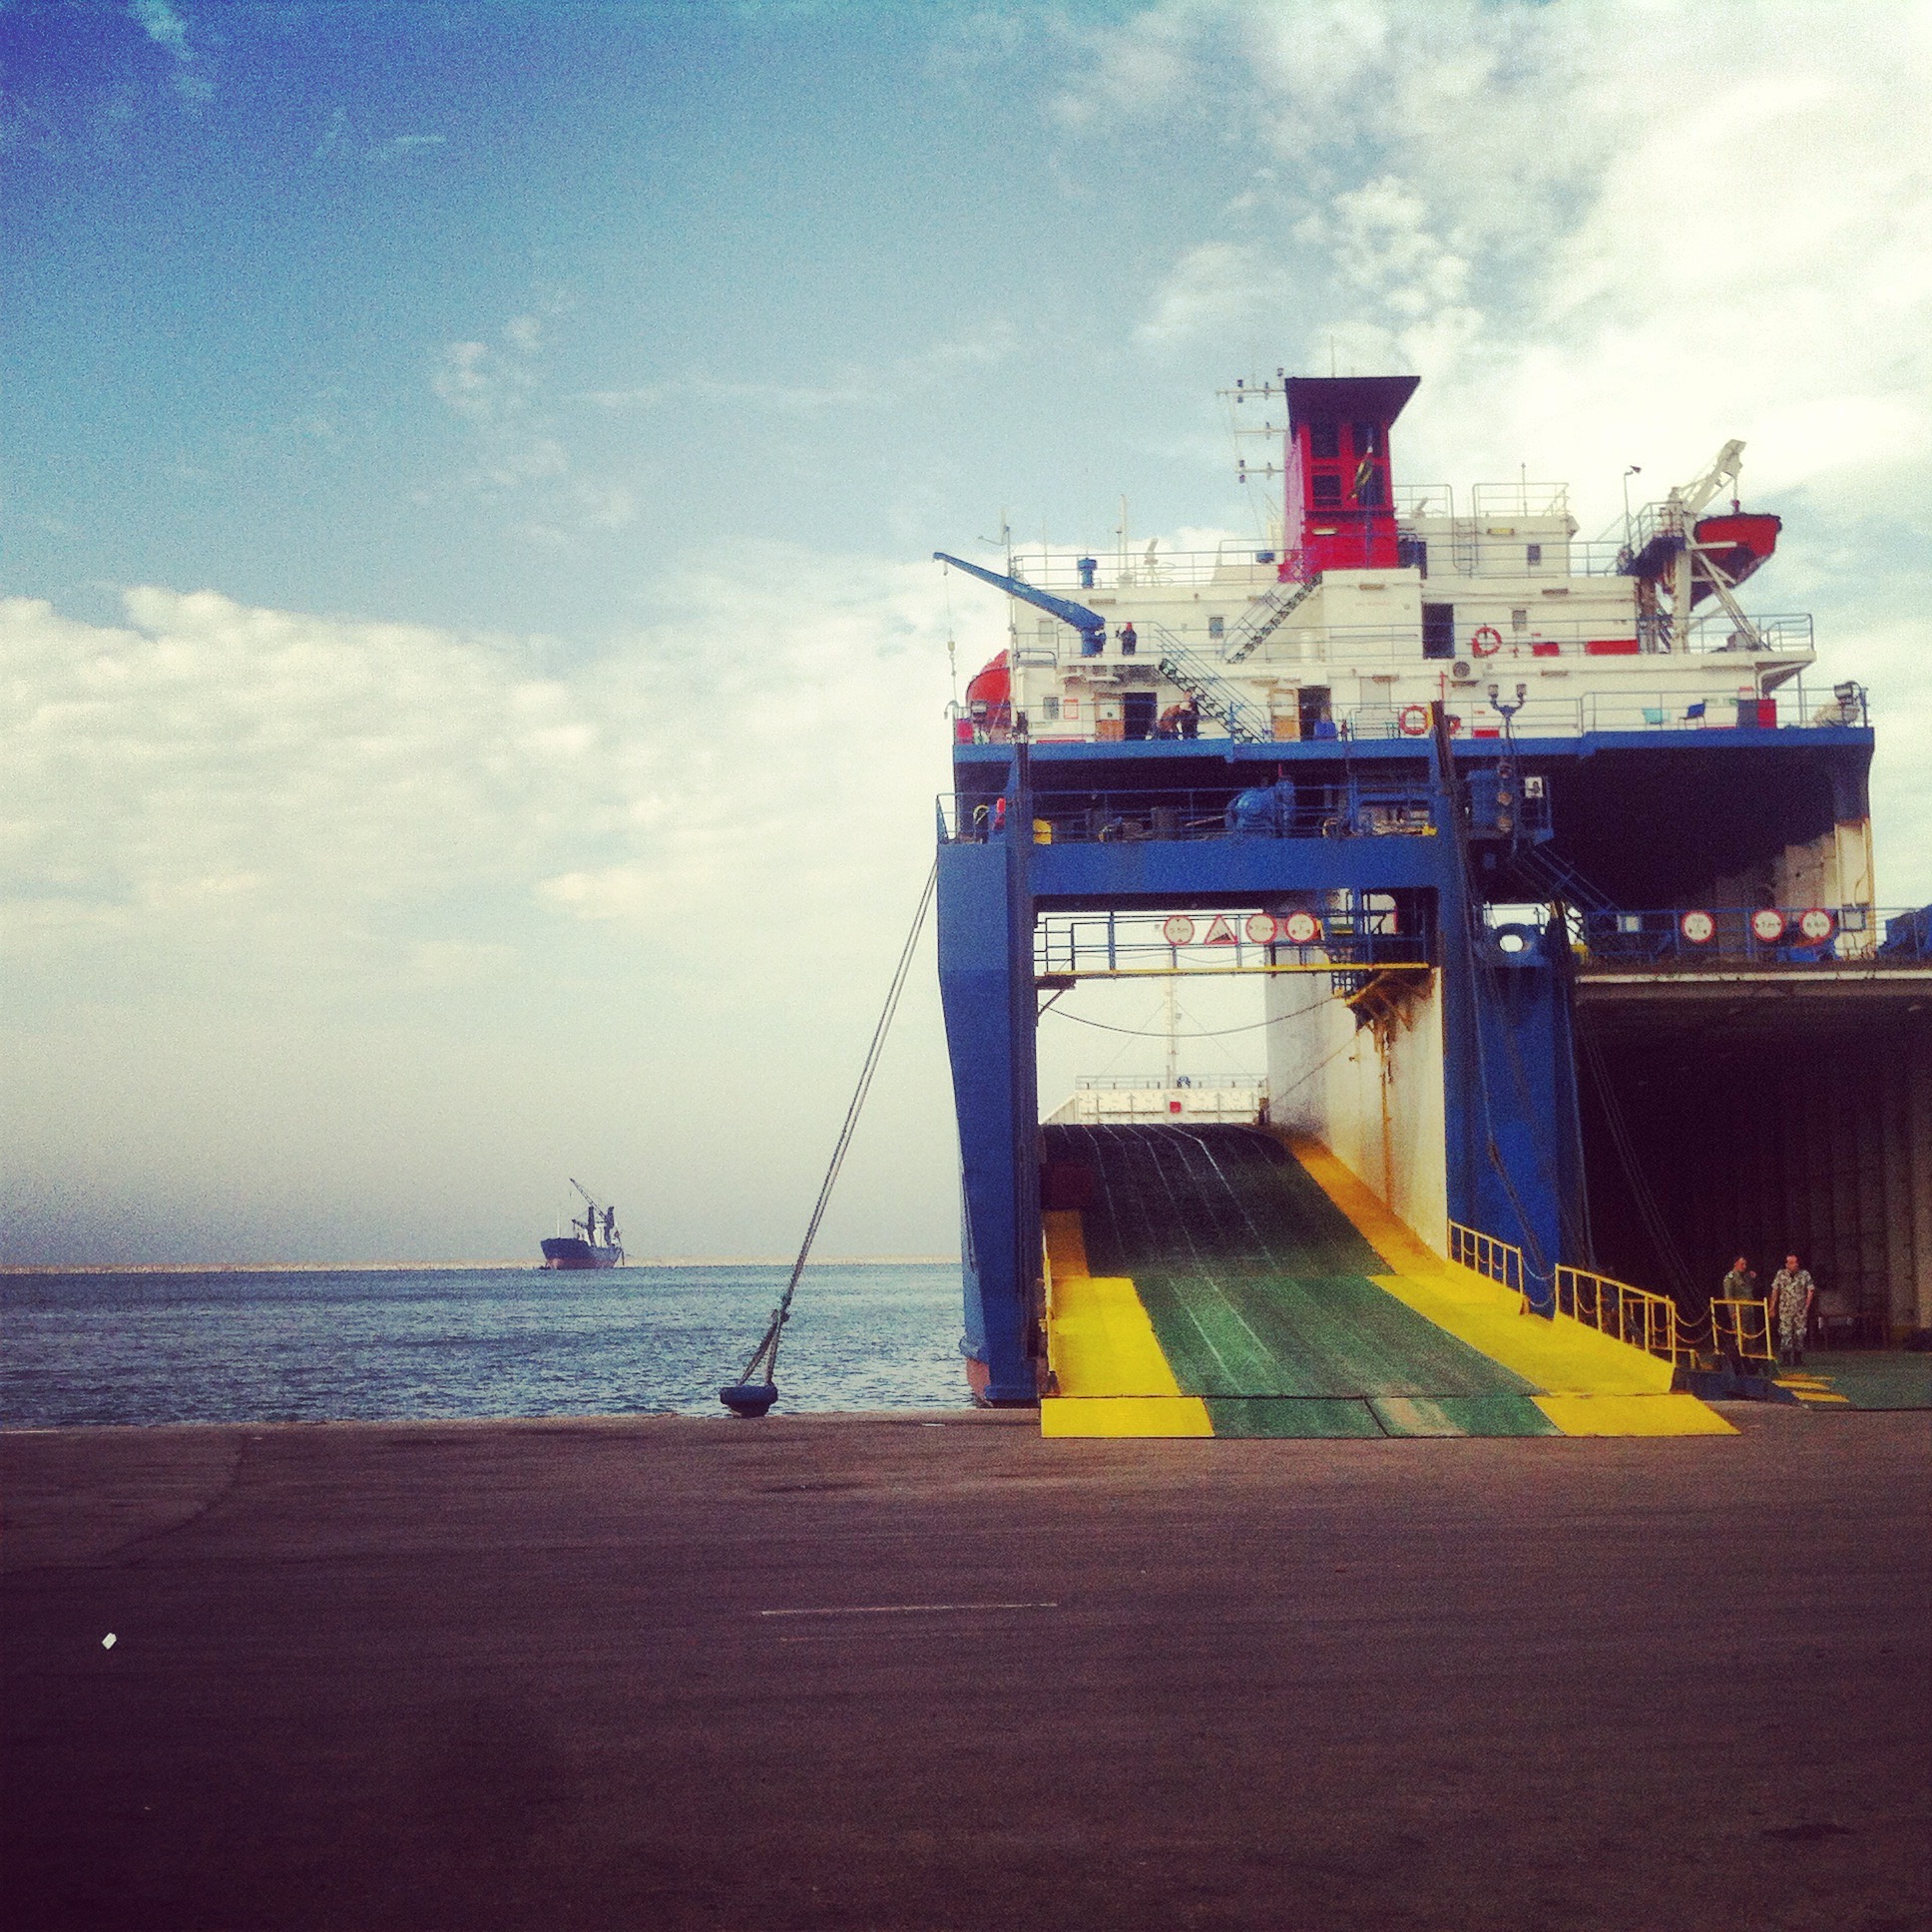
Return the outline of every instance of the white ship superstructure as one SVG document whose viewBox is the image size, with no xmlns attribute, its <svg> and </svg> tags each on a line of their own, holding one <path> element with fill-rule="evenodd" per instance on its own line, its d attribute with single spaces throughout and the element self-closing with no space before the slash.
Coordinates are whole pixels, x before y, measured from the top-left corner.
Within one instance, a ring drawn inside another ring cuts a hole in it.
<svg viewBox="0 0 1932 1932">
<path fill-rule="evenodd" d="M 1234 394 L 1264 408 L 1286 397 L 1285 463 L 1248 476 L 1287 476 L 1285 511 L 1266 539 L 1190 552 L 1121 541 L 1110 558 L 1047 546 L 1010 552 L 1004 577 L 1014 589 L 1006 676 L 977 679 L 960 721 L 961 736 L 999 737 L 1013 709 L 1028 716 L 1034 742 L 1100 742 L 1185 734 L 1245 740 L 1422 736 L 1432 702 L 1447 707 L 1453 731 L 1498 736 L 1507 706 L 1521 736 L 1861 722 L 1857 689 L 1806 690 L 1802 676 L 1815 660 L 1809 616 L 1746 612 L 1735 592 L 1775 545 L 1778 519 L 1744 513 L 1736 494 L 1742 444 L 1730 442 L 1700 475 L 1602 540 L 1583 540 L 1566 485 L 1528 481 L 1394 487 L 1388 479 L 1388 433 L 1413 378 L 1366 379 L 1243 387 Z M 1084 630 L 1034 600 L 1041 593 L 1097 619 Z M 1310 391 L 1305 407 L 1349 412 L 1303 420 L 1296 388 Z"/>
</svg>

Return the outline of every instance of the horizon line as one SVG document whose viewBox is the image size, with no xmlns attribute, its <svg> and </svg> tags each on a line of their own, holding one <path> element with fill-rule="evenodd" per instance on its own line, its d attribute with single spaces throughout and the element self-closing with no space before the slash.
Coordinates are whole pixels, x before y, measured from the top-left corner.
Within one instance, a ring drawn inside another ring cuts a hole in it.
<svg viewBox="0 0 1932 1932">
<path fill-rule="evenodd" d="M 513 1260 L 360 1261 L 258 1261 L 74 1263 L 52 1262 L 0 1262 L 0 1276 L 71 1274 L 270 1272 L 351 1272 L 510 1271 L 544 1273 L 607 1273 L 639 1268 L 790 1266 L 796 1257 L 791 1255 L 714 1256 L 659 1256 L 630 1259 L 611 1269 L 556 1269 L 541 1261 Z M 815 1256 L 805 1267 L 887 1265 L 957 1265 L 961 1257 L 955 1253 Z"/>
</svg>

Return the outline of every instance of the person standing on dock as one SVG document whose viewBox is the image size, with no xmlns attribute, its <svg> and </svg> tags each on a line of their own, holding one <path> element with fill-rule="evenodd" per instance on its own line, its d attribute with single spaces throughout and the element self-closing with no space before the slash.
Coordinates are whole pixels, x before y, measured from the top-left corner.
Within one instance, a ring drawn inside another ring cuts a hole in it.
<svg viewBox="0 0 1932 1932">
<path fill-rule="evenodd" d="M 1808 1270 L 1800 1266 L 1798 1256 L 1792 1252 L 1772 1278 L 1770 1300 L 1778 1325 L 1778 1358 L 1780 1365 L 1802 1365 L 1808 1315 L 1815 1295 L 1815 1284 Z"/>
</svg>

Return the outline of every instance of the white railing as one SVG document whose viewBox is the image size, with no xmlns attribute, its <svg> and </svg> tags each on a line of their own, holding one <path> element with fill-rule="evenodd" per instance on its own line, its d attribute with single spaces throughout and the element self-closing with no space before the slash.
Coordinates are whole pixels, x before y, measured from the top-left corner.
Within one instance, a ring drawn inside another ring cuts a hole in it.
<svg viewBox="0 0 1932 1932">
<path fill-rule="evenodd" d="M 1507 515 L 1526 516 L 1568 515 L 1568 483 L 1524 481 L 1476 483 L 1471 490 L 1472 516 L 1477 519 Z"/>
<path fill-rule="evenodd" d="M 1168 1084 L 1165 1077 L 1154 1075 L 1076 1076 L 1075 1090 L 1098 1092 L 1164 1090 Z M 1265 1076 L 1216 1075 L 1197 1082 L 1184 1076 L 1179 1084 L 1206 1090 L 1253 1092 L 1265 1089 Z"/>
<path fill-rule="evenodd" d="M 1650 651 L 1638 634 L 1635 611 L 1584 619 L 1558 617 L 1539 609 L 1519 632 L 1505 613 L 1458 612 L 1452 656 L 1474 663 L 1478 672 L 1544 660 L 1568 663 L 1639 656 L 1658 662 L 1738 654 L 1727 642 L 1730 627 L 1700 625 L 1692 630 L 1687 651 Z M 1350 625 L 1297 623 L 1292 612 L 1253 656 L 1238 660 L 1251 669 L 1264 662 L 1386 666 L 1391 663 L 1448 669 L 1450 659 L 1424 659 L 1417 625 Z M 1188 651 L 1218 660 L 1238 647 L 1243 634 L 1234 620 L 1215 628 L 1212 619 L 1190 614 L 1163 623 L 1137 622 L 1137 651 L 1123 654 L 1115 626 L 1098 654 L 1083 659 L 1079 639 L 1070 627 L 1056 623 L 1052 638 L 1024 635 L 1021 663 L 1134 665 L 1157 659 L 1157 628 Z M 1813 654 L 1811 619 L 1806 615 L 1752 618 L 1768 651 L 1791 657 Z M 1477 632 L 1487 628 L 1497 634 L 1492 650 L 1479 656 Z"/>
<path fill-rule="evenodd" d="M 1224 541 L 1212 550 L 1175 550 L 1155 545 L 1120 550 L 1086 552 L 1052 545 L 1016 549 L 1004 565 L 1005 572 L 1027 584 L 1078 600 L 1088 595 L 1110 595 L 1121 591 L 1172 586 L 1203 588 L 1215 586 L 1254 593 L 1277 582 L 1282 553 L 1263 538 Z M 1002 561 L 994 560 L 986 567 L 1002 570 Z"/>
</svg>

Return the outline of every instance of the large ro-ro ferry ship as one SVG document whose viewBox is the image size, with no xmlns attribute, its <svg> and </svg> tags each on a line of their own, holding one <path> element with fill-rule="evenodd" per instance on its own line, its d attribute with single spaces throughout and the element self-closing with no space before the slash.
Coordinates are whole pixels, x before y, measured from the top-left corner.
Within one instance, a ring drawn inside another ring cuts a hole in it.
<svg viewBox="0 0 1932 1932">
<path fill-rule="evenodd" d="M 1714 1290 L 1738 1253 L 1767 1269 L 1795 1249 L 1821 1285 L 1817 1317 L 1842 1339 L 1880 1342 L 1932 1328 L 1932 943 L 1927 912 L 1881 903 L 1866 788 L 1874 741 L 1862 685 L 1818 678 L 1811 618 L 1761 605 L 1782 535 L 1779 517 L 1746 506 L 1735 441 L 1687 483 L 1586 541 L 1562 484 L 1412 483 L 1392 455 L 1417 377 L 1277 377 L 1229 391 L 1230 406 L 1279 445 L 1248 477 L 1283 488 L 1271 535 L 1208 552 L 1024 550 L 981 562 L 935 554 L 1008 598 L 1008 643 L 954 709 L 953 789 L 939 801 L 940 968 L 962 1157 L 967 1372 L 981 1402 L 1037 1405 L 1053 1434 L 1650 1433 L 1726 1428 L 1695 1391 L 1770 1383 L 1762 1302 Z M 1250 974 L 1260 981 L 1267 1068 L 1251 1099 L 1140 1109 L 1093 1095 L 1041 1121 L 1034 1048 L 1040 1006 L 1093 977 Z"/>
</svg>

